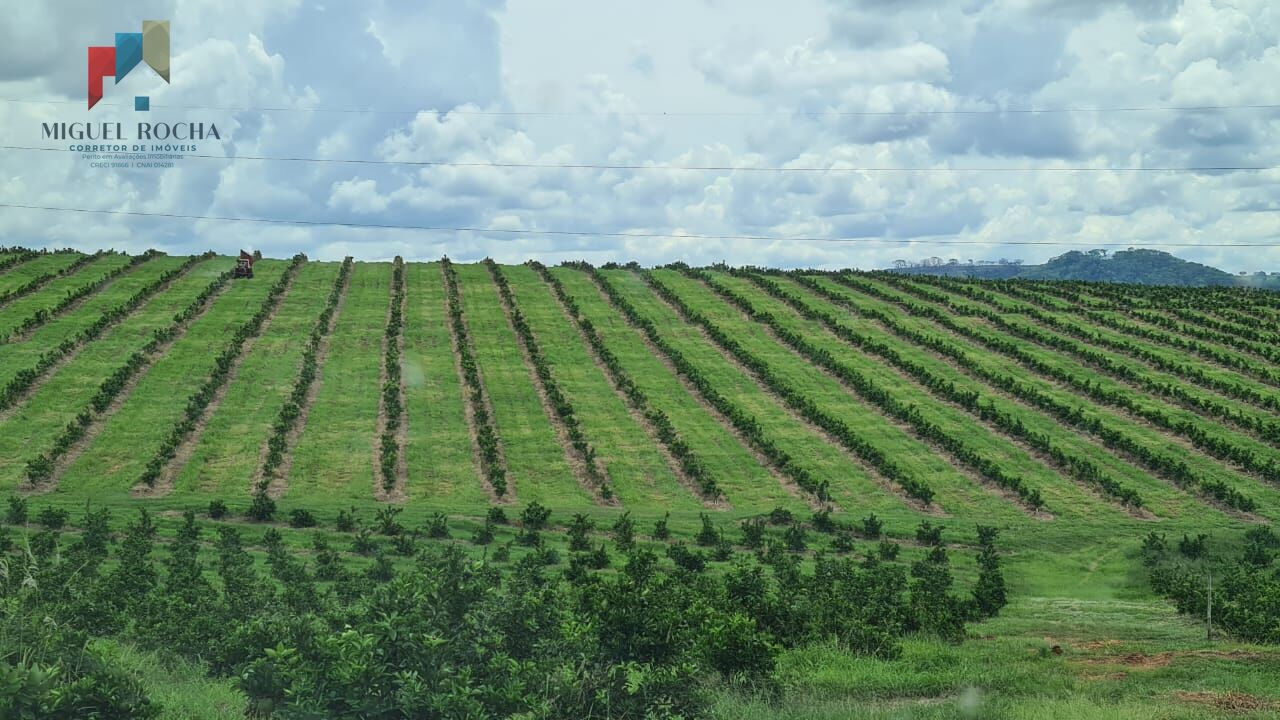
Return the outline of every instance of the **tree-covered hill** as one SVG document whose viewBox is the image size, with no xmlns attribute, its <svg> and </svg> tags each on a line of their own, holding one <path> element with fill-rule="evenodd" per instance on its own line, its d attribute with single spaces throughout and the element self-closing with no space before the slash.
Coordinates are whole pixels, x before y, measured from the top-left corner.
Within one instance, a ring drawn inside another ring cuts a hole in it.
<svg viewBox="0 0 1280 720">
<path fill-rule="evenodd" d="M 1199 263 L 1187 261 L 1165 252 L 1146 249 L 1133 249 L 1110 253 L 1100 250 L 1071 251 L 1056 257 L 1041 265 L 1026 265 L 1007 261 L 973 264 L 932 258 L 917 265 L 899 261 L 893 269 L 903 273 L 995 279 L 1061 280 L 1181 286 L 1230 286 L 1280 289 L 1280 273 L 1255 272 L 1250 274 L 1236 275 Z"/>
</svg>

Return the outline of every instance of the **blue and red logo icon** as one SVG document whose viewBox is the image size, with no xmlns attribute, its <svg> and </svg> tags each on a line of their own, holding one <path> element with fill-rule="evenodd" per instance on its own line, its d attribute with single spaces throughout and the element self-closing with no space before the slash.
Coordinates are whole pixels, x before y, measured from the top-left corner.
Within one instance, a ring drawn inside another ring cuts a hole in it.
<svg viewBox="0 0 1280 720">
<path fill-rule="evenodd" d="M 117 84 L 135 67 L 141 62 L 146 62 L 166 83 L 170 81 L 170 21 L 144 20 L 141 33 L 116 33 L 114 46 L 88 47 L 88 108 L 92 109 L 103 97 L 103 77 L 113 76 Z M 149 110 L 149 96 L 136 96 L 135 101 L 135 110 L 144 111 Z"/>
</svg>

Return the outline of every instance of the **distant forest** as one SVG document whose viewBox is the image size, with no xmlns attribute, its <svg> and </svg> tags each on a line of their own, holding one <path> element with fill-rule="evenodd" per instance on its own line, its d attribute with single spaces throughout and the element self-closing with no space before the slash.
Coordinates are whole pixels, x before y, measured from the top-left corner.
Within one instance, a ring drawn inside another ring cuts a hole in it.
<svg viewBox="0 0 1280 720">
<path fill-rule="evenodd" d="M 965 261 L 933 257 L 920 261 L 897 260 L 891 270 L 905 273 L 997 279 L 1062 280 L 1092 281 L 1160 285 L 1197 286 L 1211 285 L 1262 288 L 1280 290 L 1280 272 L 1259 272 L 1234 274 L 1202 264 L 1186 261 L 1166 252 L 1144 249 L 1132 249 L 1111 253 L 1102 248 L 1084 252 L 1072 251 L 1056 257 L 1041 265 L 1024 265 L 1021 260 Z"/>
</svg>

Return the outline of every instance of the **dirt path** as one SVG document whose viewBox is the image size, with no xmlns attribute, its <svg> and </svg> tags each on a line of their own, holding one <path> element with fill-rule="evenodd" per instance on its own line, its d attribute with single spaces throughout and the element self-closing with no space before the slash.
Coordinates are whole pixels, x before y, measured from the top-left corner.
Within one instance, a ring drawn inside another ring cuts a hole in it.
<svg viewBox="0 0 1280 720">
<path fill-rule="evenodd" d="M 1200 493 L 1194 489 L 1183 488 L 1149 470 L 1132 453 L 1104 446 L 1098 448 L 1113 457 L 1132 466 L 1139 474 L 1159 479 L 1173 488 L 1213 507 L 1229 516 L 1252 522 L 1258 522 L 1262 519 L 1252 513 L 1243 512 L 1229 507 L 1214 498 Z M 878 302 L 892 305 L 896 311 L 923 323 L 964 349 L 968 345 L 983 348 L 980 352 L 1004 356 L 971 339 L 940 325 L 932 319 L 919 317 L 895 302 L 874 298 Z M 922 348 L 944 362 L 948 362 L 953 368 L 980 383 L 993 394 L 1013 403 L 1026 407 L 1034 412 L 1043 412 L 1030 403 L 988 383 L 979 373 L 958 365 L 929 348 Z M 1030 369 L 1024 368 L 1025 372 L 1062 390 L 1060 384 L 1050 378 L 1046 378 Z M 1082 430 L 1076 433 L 1077 437 L 1084 438 L 1089 434 Z M 1155 519 L 1142 516 L 1144 511 L 1138 511 L 1139 519 Z M 863 293 L 855 288 L 848 288 L 849 292 Z M 1170 442 L 1177 441 L 1177 436 L 1169 437 Z M 1162 430 L 1146 424 L 1158 433 Z M 1017 380 L 1022 384 L 1031 384 L 1025 380 Z M 913 341 L 903 340 L 919 347 Z M 1051 420 L 1058 421 L 1045 413 Z"/>
<path fill-rule="evenodd" d="M 88 343 L 80 338 L 73 347 L 54 363 L 40 372 L 40 377 L 17 398 L 11 407 L 0 412 L 0 422 L 7 421 L 22 403 L 40 390 L 51 377 L 76 358 Z M 139 305 L 104 328 L 94 339 L 100 339 L 108 332 L 144 308 L 159 295 L 171 287 L 173 283 L 183 277 L 192 269 L 201 263 L 197 262 L 161 284 Z"/>
</svg>

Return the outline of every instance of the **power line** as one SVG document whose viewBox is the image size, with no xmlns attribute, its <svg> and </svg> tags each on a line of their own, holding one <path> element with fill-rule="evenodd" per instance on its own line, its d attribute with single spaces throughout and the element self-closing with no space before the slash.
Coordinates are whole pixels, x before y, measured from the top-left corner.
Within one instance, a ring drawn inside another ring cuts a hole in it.
<svg viewBox="0 0 1280 720">
<path fill-rule="evenodd" d="M 1280 242 L 1262 243 L 1183 243 L 1169 242 L 1147 243 L 1031 241 L 946 240 L 942 239 L 792 237 L 748 235 L 681 234 L 671 233 L 583 231 L 528 229 L 501 229 L 463 226 L 440 226 L 368 223 L 182 214 L 100 209 L 74 208 L 0 203 L 0 207 L 7 208 L 58 212 L 175 219 L 371 229 L 385 229 L 439 232 L 465 232 L 522 235 L 656 239 L 727 240 L 783 242 L 879 243 L 903 244 L 1048 246 L 1103 247 L 1280 247 Z"/>
<path fill-rule="evenodd" d="M 243 160 L 248 161 L 391 166 L 570 170 L 577 169 L 676 172 L 761 172 L 778 173 L 795 172 L 818 173 L 913 173 L 938 174 L 976 172 L 991 173 L 1071 173 L 1138 172 L 1161 173 L 1250 172 L 1280 170 L 1280 166 L 1170 166 L 1150 167 L 1136 166 L 1114 167 L 904 167 L 859 167 L 701 166 L 572 163 L 566 164 L 463 161 L 428 161 L 316 158 L 296 156 L 281 156 L 219 155 L 174 153 L 186 158 L 232 161 Z M 65 148 L 0 145 L 0 150 L 76 153 L 82 152 Z M 114 155 L 145 155 L 150 153 L 126 151 L 102 153 Z"/>
<path fill-rule="evenodd" d="M 1280 104 L 1239 104 L 1172 106 L 1126 106 L 1098 107 L 911 110 L 820 111 L 786 110 L 767 112 L 727 111 L 555 111 L 441 110 L 430 108 L 407 109 L 263 107 L 187 105 L 151 105 L 150 111 L 165 110 L 202 110 L 240 112 L 289 112 L 390 115 L 416 115 L 421 112 L 470 116 L 521 117 L 597 117 L 618 116 L 641 117 L 773 117 L 782 116 L 825 117 L 1015 115 L 1165 112 L 1208 112 L 1238 110 L 1280 110 Z M 0 98 L 1 103 L 46 105 L 51 104 L 84 105 L 80 100 L 36 100 L 12 98 Z M 132 108 L 133 104 L 99 103 L 97 107 Z"/>
</svg>

